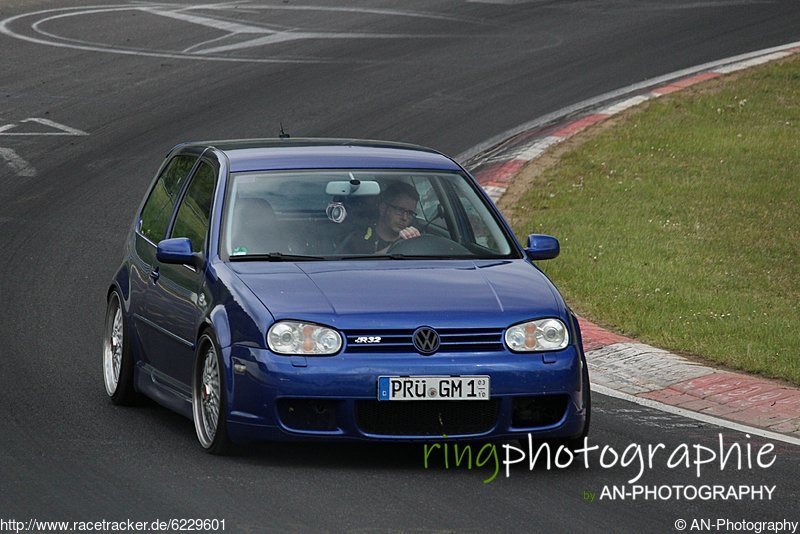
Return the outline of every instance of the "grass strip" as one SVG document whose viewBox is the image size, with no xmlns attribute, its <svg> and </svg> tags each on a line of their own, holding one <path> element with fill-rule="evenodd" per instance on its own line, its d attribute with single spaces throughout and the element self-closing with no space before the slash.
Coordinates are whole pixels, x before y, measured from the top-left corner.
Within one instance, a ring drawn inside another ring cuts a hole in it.
<svg viewBox="0 0 800 534">
<path fill-rule="evenodd" d="M 556 164 L 536 169 L 537 163 L 523 171 L 524 192 L 512 188 L 500 206 L 509 208 L 516 233 L 523 239 L 530 233 L 549 233 L 561 239 L 561 257 L 540 264 L 578 313 L 640 340 L 680 353 L 696 355 L 722 365 L 800 384 L 800 94 L 800 59 L 795 58 L 704 83 L 688 90 L 660 98 L 583 133 L 566 143 Z"/>
</svg>

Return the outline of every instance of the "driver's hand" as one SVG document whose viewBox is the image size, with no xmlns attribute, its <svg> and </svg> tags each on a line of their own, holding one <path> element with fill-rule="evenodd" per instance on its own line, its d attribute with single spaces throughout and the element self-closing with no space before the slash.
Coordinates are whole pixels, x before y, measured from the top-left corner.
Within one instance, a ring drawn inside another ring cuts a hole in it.
<svg viewBox="0 0 800 534">
<path fill-rule="evenodd" d="M 418 237 L 422 236 L 419 230 L 412 226 L 410 226 L 405 228 L 399 232 L 399 237 L 402 239 L 409 239 Z"/>
</svg>

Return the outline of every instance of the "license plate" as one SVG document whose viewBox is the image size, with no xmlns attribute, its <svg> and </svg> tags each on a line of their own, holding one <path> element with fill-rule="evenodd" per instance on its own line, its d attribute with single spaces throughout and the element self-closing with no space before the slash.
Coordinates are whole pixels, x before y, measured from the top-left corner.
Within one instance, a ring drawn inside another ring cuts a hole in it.
<svg viewBox="0 0 800 534">
<path fill-rule="evenodd" d="M 434 376 L 423 376 L 395 377 L 383 376 L 378 378 L 378 400 L 383 401 L 443 400 L 486 400 L 490 398 L 490 376 L 460 376 L 456 377 Z"/>
</svg>

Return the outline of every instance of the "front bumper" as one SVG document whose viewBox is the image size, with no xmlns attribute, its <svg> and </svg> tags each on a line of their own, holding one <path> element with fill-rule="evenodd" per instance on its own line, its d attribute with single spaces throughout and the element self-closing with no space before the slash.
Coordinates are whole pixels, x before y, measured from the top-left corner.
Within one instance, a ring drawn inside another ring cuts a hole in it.
<svg viewBox="0 0 800 534">
<path fill-rule="evenodd" d="M 584 383 L 584 357 L 574 346 L 546 354 L 516 354 L 505 351 L 489 353 L 439 353 L 429 356 L 405 353 L 396 354 L 344 353 L 331 357 L 296 357 L 278 356 L 267 350 L 235 345 L 223 350 L 227 370 L 228 426 L 230 437 L 236 441 L 290 439 L 405 441 L 427 441 L 438 439 L 513 438 L 529 433 L 541 438 L 568 438 L 580 435 L 586 418 L 585 401 L 588 385 Z M 491 380 L 490 401 L 377 401 L 377 385 L 379 376 L 458 376 L 462 375 L 489 375 Z"/>
</svg>

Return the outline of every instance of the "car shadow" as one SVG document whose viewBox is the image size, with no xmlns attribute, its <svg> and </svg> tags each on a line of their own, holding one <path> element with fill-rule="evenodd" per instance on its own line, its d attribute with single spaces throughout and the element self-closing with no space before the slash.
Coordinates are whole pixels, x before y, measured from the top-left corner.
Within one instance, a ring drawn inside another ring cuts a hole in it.
<svg viewBox="0 0 800 534">
<path fill-rule="evenodd" d="M 505 456 L 504 444 L 528 452 L 528 439 L 446 441 L 433 437 L 429 441 L 409 442 L 378 441 L 374 442 L 301 440 L 295 441 L 254 441 L 235 444 L 226 456 L 216 458 L 245 467 L 293 467 L 316 468 L 324 470 L 358 470 L 371 471 L 380 470 L 403 471 L 456 472 L 485 471 L 498 462 L 501 470 Z M 142 399 L 135 409 L 159 427 L 159 433 L 181 442 L 188 452 L 210 458 L 201 448 L 197 442 L 193 424 L 190 420 L 161 406 L 149 399 Z M 520 473 L 542 473 L 550 471 L 543 460 L 529 470 L 527 460 L 514 469 Z M 550 444 L 553 457 L 561 442 L 553 440 Z M 535 451 L 543 442 L 535 439 L 532 445 Z M 571 467 L 554 471 L 570 471 L 575 469 L 576 461 Z M 469 462 L 473 467 L 467 468 Z"/>
</svg>

